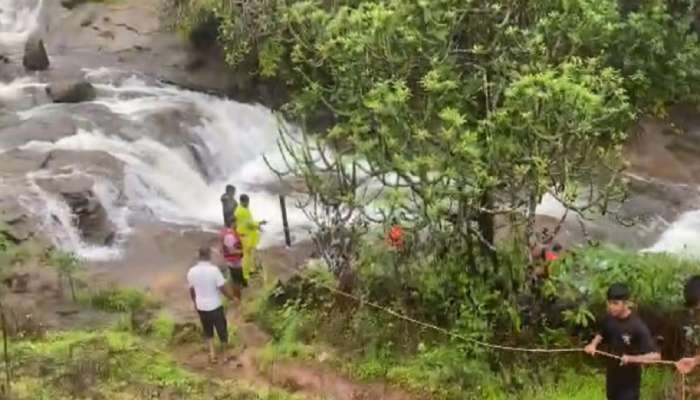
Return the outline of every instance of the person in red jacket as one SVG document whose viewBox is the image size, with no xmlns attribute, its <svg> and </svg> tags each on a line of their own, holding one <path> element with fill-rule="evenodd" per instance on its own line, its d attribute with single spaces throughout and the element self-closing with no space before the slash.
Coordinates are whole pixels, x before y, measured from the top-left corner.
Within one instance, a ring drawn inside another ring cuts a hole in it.
<svg viewBox="0 0 700 400">
<path fill-rule="evenodd" d="M 563 248 L 559 243 L 554 243 L 550 249 L 543 249 L 544 268 L 545 272 L 545 277 L 549 277 L 551 272 L 551 264 L 560 259 Z"/>
<path fill-rule="evenodd" d="M 247 287 L 248 285 L 243 273 L 242 266 L 243 252 L 241 239 L 236 230 L 236 224 L 234 219 L 231 227 L 224 227 L 220 233 L 220 238 L 222 246 L 222 255 L 231 277 L 235 297 L 240 301 L 242 287 Z"/>
<path fill-rule="evenodd" d="M 387 242 L 389 246 L 398 251 L 403 251 L 404 247 L 404 233 L 402 227 L 398 224 L 395 218 L 392 221 L 392 225 L 388 233 L 387 238 Z"/>
</svg>

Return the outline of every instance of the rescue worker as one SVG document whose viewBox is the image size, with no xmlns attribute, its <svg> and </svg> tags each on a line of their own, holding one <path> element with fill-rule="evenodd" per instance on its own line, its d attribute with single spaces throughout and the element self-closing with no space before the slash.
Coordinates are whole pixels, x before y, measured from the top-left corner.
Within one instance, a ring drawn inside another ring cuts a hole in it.
<svg viewBox="0 0 700 400">
<path fill-rule="evenodd" d="M 242 262 L 243 270 L 243 276 L 246 281 L 250 279 L 250 274 L 255 271 L 256 267 L 255 254 L 255 250 L 260 240 L 260 227 L 266 223 L 266 221 L 259 222 L 254 220 L 249 208 L 250 199 L 248 195 L 242 194 L 240 197 L 240 202 L 236 208 L 234 218 L 236 222 L 237 232 L 241 236 L 243 251 L 243 258 Z"/>
<path fill-rule="evenodd" d="M 232 227 L 235 216 L 234 214 L 238 204 L 235 197 L 236 192 L 236 188 L 232 185 L 227 185 L 224 193 L 221 197 L 221 201 L 222 205 L 224 225 L 226 227 Z"/>
</svg>

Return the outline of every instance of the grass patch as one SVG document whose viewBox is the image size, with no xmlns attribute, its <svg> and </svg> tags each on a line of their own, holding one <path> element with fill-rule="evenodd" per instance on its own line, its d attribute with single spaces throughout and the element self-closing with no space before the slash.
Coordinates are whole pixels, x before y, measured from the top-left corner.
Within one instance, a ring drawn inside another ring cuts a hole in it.
<svg viewBox="0 0 700 400">
<path fill-rule="evenodd" d="M 53 333 L 40 340 L 26 340 L 14 343 L 11 347 L 13 366 L 12 398 L 19 400 L 91 398 L 120 399 L 169 398 L 181 398 L 200 400 L 215 398 L 237 400 L 291 400 L 299 398 L 281 391 L 261 391 L 233 382 L 221 382 L 187 371 L 175 362 L 154 342 L 127 332 L 107 330 L 98 332 L 76 331 Z"/>
<path fill-rule="evenodd" d="M 109 312 L 123 312 L 123 313 L 139 311 L 148 308 L 156 307 L 159 303 L 147 294 L 139 290 L 130 288 L 115 288 L 101 289 L 95 292 L 82 294 L 80 297 L 80 301 L 97 309 Z"/>
</svg>

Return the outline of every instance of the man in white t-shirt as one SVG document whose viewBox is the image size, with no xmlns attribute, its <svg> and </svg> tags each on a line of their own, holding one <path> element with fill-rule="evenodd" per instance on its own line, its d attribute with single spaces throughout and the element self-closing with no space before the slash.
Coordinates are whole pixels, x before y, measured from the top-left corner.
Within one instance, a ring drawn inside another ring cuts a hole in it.
<svg viewBox="0 0 700 400">
<path fill-rule="evenodd" d="M 222 294 L 233 301 L 234 297 L 223 275 L 218 267 L 211 263 L 211 251 L 209 247 L 201 247 L 199 251 L 199 262 L 188 270 L 187 279 L 189 286 L 190 296 L 199 315 L 203 330 L 203 334 L 209 350 L 210 362 L 216 362 L 216 355 L 214 350 L 213 337 L 215 328 L 223 349 L 228 342 L 228 334 L 227 323 L 221 299 Z"/>
</svg>

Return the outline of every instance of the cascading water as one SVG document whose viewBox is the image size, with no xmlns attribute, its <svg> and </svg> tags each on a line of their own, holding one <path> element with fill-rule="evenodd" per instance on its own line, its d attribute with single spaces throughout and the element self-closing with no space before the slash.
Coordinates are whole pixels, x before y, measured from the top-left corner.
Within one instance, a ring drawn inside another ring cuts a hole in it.
<svg viewBox="0 0 700 400">
<path fill-rule="evenodd" d="M 43 0 L 4 0 L 0 2 L 0 51 L 8 51 L 14 54 L 25 42 L 29 35 L 37 29 L 40 15 L 43 3 Z"/>
<path fill-rule="evenodd" d="M 273 114 L 263 107 L 243 104 L 162 84 L 151 78 L 127 71 L 101 68 L 87 71 L 85 77 L 94 85 L 98 93 L 97 100 L 78 104 L 52 104 L 43 93 L 45 83 L 37 76 L 20 76 L 7 83 L 0 83 L 0 106 L 13 123 L 68 119 L 77 127 L 74 133 L 48 141 L 31 141 L 18 147 L 23 152 L 46 155 L 53 151 L 99 152 L 108 154 L 121 163 L 123 170 L 113 176 L 88 171 L 77 159 L 69 174 L 89 177 L 94 183 L 91 190 L 117 230 L 117 240 L 109 246 L 86 244 L 81 237 L 73 212 L 61 196 L 44 189 L 36 182 L 64 172 L 40 171 L 27 174 L 24 182 L 28 191 L 18 201 L 41 221 L 41 228 L 60 246 L 91 259 L 107 259 L 119 256 L 119 247 L 133 222 L 147 219 L 214 230 L 222 223 L 220 197 L 226 184 L 236 184 L 239 193 L 248 193 L 251 198 L 251 210 L 256 218 L 270 221 L 263 235 L 263 245 L 278 243 L 282 237 L 279 204 L 274 188 L 277 179 L 263 162 L 263 154 L 275 151 L 279 124 Z M 15 54 L 38 25 L 43 0 L 0 0 L 0 48 Z M 298 232 L 307 222 L 301 212 L 290 207 L 288 211 L 290 223 Z M 0 151 L 10 151 L 17 146 L 0 138 Z M 126 201 L 117 202 L 116 198 L 122 191 Z"/>
<path fill-rule="evenodd" d="M 649 252 L 664 252 L 676 254 L 686 257 L 700 259 L 700 210 L 695 210 L 683 214 L 664 232 L 655 244 L 644 251 Z"/>
<path fill-rule="evenodd" d="M 30 194 L 22 195 L 20 203 L 41 218 L 43 228 L 59 246 L 76 251 L 87 258 L 98 259 L 118 257 L 120 245 L 134 223 L 149 218 L 163 222 L 214 229 L 220 226 L 222 217 L 219 199 L 225 185 L 231 183 L 238 187 L 239 192 L 251 194 L 253 215 L 270 221 L 263 236 L 263 244 L 280 243 L 282 236 L 279 207 L 275 189 L 276 179 L 263 161 L 263 153 L 278 160 L 275 140 L 279 125 L 271 112 L 263 107 L 243 104 L 162 84 L 150 77 L 112 68 L 85 71 L 85 77 L 97 88 L 98 100 L 72 105 L 52 104 L 44 93 L 45 83 L 39 75 L 19 76 L 9 82 L 0 82 L 0 125 L 27 122 L 68 120 L 76 126 L 73 133 L 26 143 L 19 147 L 22 151 L 45 155 L 53 151 L 108 154 L 120 162 L 119 178 L 87 170 L 77 160 L 70 173 L 79 176 L 89 176 L 94 182 L 91 190 L 107 213 L 118 234 L 112 246 L 87 245 L 81 237 L 72 211 L 61 196 L 43 189 L 36 181 L 58 171 L 29 173 L 23 180 Z M 27 38 L 38 29 L 43 0 L 0 0 L 0 53 L 17 59 Z M 700 257 L 700 250 L 693 250 L 700 224 L 700 210 L 682 215 L 648 251 L 669 251 Z M 547 197 L 537 209 L 538 214 L 559 218 L 565 210 L 555 199 Z M 299 210 L 290 207 L 289 217 L 293 229 L 300 233 L 309 222 Z M 10 151 L 18 145 L 0 138 L 0 151 Z"/>
<path fill-rule="evenodd" d="M 264 153 L 275 149 L 278 124 L 271 112 L 260 106 L 245 105 L 211 96 L 163 85 L 155 86 L 135 77 L 123 80 L 121 84 L 99 83 L 110 78 L 109 72 L 103 71 L 86 74 L 94 82 L 99 94 L 99 100 L 87 104 L 102 106 L 116 117 L 127 122 L 121 125 L 119 132 L 109 132 L 95 123 L 91 129 L 78 129 L 77 133 L 53 142 L 30 142 L 20 148 L 44 153 L 54 150 L 98 151 L 110 154 L 125 164 L 124 188 L 131 212 L 153 215 L 159 220 L 177 224 L 198 225 L 205 229 L 214 229 L 222 222 L 220 197 L 226 184 L 231 183 L 237 186 L 239 193 L 248 193 L 252 197 L 251 208 L 256 218 L 270 220 L 263 237 L 263 245 L 278 242 L 282 236 L 279 205 L 276 195 L 260 188 L 266 185 L 274 185 L 276 178 L 261 159 Z M 174 111 L 188 124 L 167 124 L 163 129 L 176 129 L 177 131 L 143 133 L 142 129 L 158 129 L 158 125 L 148 125 L 145 121 L 151 117 L 161 115 L 172 116 Z M 29 119 L 47 113 L 60 113 L 73 106 L 48 104 L 18 113 L 21 119 Z M 194 151 L 185 140 L 182 144 L 169 146 L 155 139 L 164 136 L 187 137 L 202 144 Z M 291 208 L 288 214 L 292 227 L 302 228 L 306 222 L 303 214 Z M 74 241 L 75 235 L 68 235 L 68 242 Z M 93 249 L 88 253 L 95 255 L 100 253 Z M 75 119 L 81 117 L 74 111 Z M 200 166 L 193 152 L 198 155 Z"/>
</svg>

